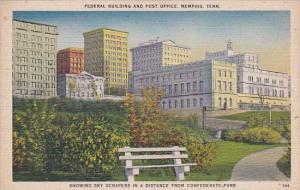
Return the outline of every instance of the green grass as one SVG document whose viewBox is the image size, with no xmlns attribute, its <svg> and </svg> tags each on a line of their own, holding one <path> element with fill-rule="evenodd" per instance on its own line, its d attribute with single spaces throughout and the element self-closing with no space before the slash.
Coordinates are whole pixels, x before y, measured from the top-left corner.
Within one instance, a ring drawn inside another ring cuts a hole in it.
<svg viewBox="0 0 300 190">
<path fill-rule="evenodd" d="M 186 176 L 186 180 L 191 181 L 225 181 L 230 179 L 232 170 L 234 166 L 239 160 L 248 155 L 255 152 L 278 146 L 279 145 L 252 145 L 244 143 L 231 142 L 227 141 L 218 141 L 217 144 L 217 153 L 216 158 L 212 165 L 206 173 L 195 171 L 188 172 Z M 175 181 L 176 179 L 174 175 L 154 176 L 150 176 L 144 175 L 141 171 L 141 174 L 136 177 L 136 181 Z M 118 177 L 113 177 L 115 179 L 121 179 Z M 123 180 L 126 177 L 124 176 Z"/>
<path fill-rule="evenodd" d="M 289 162 L 288 164 L 288 160 L 286 156 L 282 156 L 277 162 L 277 164 L 276 162 L 277 166 L 281 172 L 285 174 L 288 178 L 290 178 L 291 172 L 291 168 Z"/>
<path fill-rule="evenodd" d="M 191 170 L 191 172 L 186 173 L 186 180 L 191 181 L 226 181 L 231 177 L 231 173 L 234 166 L 239 160 L 248 155 L 252 153 L 266 149 L 271 148 L 278 146 L 279 145 L 252 145 L 244 143 L 231 142 L 227 141 L 218 141 L 217 144 L 217 153 L 216 158 L 211 167 L 208 169 L 206 173 Z M 113 176 L 109 177 L 104 175 L 99 175 L 95 177 L 81 176 L 76 176 L 70 173 L 58 172 L 54 172 L 50 175 L 46 176 L 40 175 L 34 175 L 25 172 L 21 173 L 13 173 L 14 181 L 126 181 L 126 177 L 125 175 L 124 168 L 120 167 L 113 172 Z M 153 171 L 151 176 L 147 174 L 152 173 L 148 169 L 142 170 L 138 176 L 136 176 L 136 181 L 176 181 L 175 175 L 170 171 L 173 169 L 158 169 L 161 171 L 157 172 L 157 169 L 149 169 Z M 159 175 L 153 175 L 153 172 L 159 173 Z"/>
<path fill-rule="evenodd" d="M 254 118 L 259 114 L 263 117 L 267 119 L 269 119 L 269 112 L 267 111 L 248 111 L 250 112 L 237 113 L 237 114 L 221 116 L 217 118 L 219 118 L 233 120 L 247 121 L 249 118 L 254 117 Z M 290 112 L 286 111 L 272 111 L 272 121 L 277 121 L 282 119 L 283 118 L 290 118 Z"/>
</svg>

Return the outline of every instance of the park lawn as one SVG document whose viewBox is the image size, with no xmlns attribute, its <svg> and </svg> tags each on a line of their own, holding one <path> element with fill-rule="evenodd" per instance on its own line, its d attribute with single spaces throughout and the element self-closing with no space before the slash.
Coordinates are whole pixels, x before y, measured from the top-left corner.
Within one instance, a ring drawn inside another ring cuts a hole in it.
<svg viewBox="0 0 300 190">
<path fill-rule="evenodd" d="M 233 120 L 246 121 L 250 118 L 253 117 L 255 118 L 258 115 L 256 114 L 261 114 L 262 116 L 268 120 L 269 118 L 269 112 L 267 111 L 251 111 L 247 112 L 244 112 L 231 115 L 228 115 L 220 116 L 217 118 Z M 277 121 L 282 119 L 283 118 L 290 118 L 290 112 L 288 111 L 272 111 L 272 121 Z"/>
<path fill-rule="evenodd" d="M 217 146 L 217 153 L 216 158 L 212 165 L 208 170 L 207 173 L 192 170 L 186 174 L 186 181 L 225 181 L 230 179 L 232 170 L 234 166 L 239 160 L 248 155 L 252 153 L 266 149 L 275 147 L 280 145 L 254 145 L 243 143 L 234 142 L 228 141 L 220 141 L 216 142 Z M 76 176 L 70 173 L 62 172 L 54 172 L 50 175 L 46 176 L 40 175 L 33 175 L 29 173 L 23 172 L 18 173 L 14 173 L 13 177 L 14 181 L 126 181 L 125 171 L 123 167 L 121 167 L 112 172 L 114 173 L 112 177 L 101 175 L 91 177 L 85 176 Z M 140 175 L 136 176 L 136 181 L 175 181 L 176 179 L 173 173 L 170 176 L 170 172 L 162 172 L 162 175 L 152 176 L 147 175 L 147 172 L 140 171 Z"/>
<path fill-rule="evenodd" d="M 206 173 L 201 172 L 192 170 L 186 174 L 186 181 L 225 181 L 230 179 L 232 170 L 234 166 L 239 160 L 248 155 L 252 153 L 275 147 L 280 145 L 253 145 L 245 143 L 241 143 L 228 141 L 218 141 L 217 144 L 217 153 L 216 158 L 212 165 Z M 136 177 L 136 181 L 176 181 L 175 175 L 152 176 L 142 175 L 142 173 Z M 124 179 L 126 177 L 124 176 L 117 175 L 112 178 L 116 180 Z"/>
</svg>

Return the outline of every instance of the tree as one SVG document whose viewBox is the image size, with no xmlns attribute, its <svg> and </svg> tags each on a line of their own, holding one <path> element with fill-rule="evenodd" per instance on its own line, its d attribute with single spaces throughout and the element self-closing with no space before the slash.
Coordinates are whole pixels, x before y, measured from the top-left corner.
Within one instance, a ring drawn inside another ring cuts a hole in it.
<svg viewBox="0 0 300 190">
<path fill-rule="evenodd" d="M 257 90 L 257 94 L 259 99 L 259 104 L 261 105 L 261 109 L 263 109 L 265 100 L 266 98 L 265 94 L 264 96 L 261 90 Z"/>
<path fill-rule="evenodd" d="M 151 88 L 146 88 L 142 89 L 142 94 L 143 96 L 141 104 L 141 110 L 139 115 L 136 114 L 136 109 L 134 103 L 133 104 L 134 99 L 131 94 L 127 94 L 125 105 L 129 111 L 128 124 L 129 129 L 132 135 L 132 143 L 134 146 L 147 147 L 151 147 L 159 144 L 160 140 L 159 137 L 161 137 L 159 134 L 163 129 L 167 127 L 167 124 L 163 117 L 159 107 L 159 103 L 162 96 L 162 92 L 161 92 L 160 88 L 155 91 L 154 87 L 149 87 Z"/>
</svg>

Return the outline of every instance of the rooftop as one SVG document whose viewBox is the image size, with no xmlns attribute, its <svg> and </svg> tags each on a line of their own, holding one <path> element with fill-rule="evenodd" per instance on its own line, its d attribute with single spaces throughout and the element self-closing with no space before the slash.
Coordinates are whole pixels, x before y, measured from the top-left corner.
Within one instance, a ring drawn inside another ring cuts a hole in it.
<svg viewBox="0 0 300 190">
<path fill-rule="evenodd" d="M 85 32 L 82 34 L 87 34 L 93 32 L 98 32 L 96 31 L 101 32 L 104 30 L 107 30 L 119 32 L 126 33 L 128 34 L 130 32 L 115 29 L 104 27 L 100 28 L 99 28 Z"/>
<path fill-rule="evenodd" d="M 55 25 L 53 25 L 36 22 L 30 21 L 21 20 L 17 19 L 13 19 L 13 21 L 21 22 L 35 24 L 49 26 L 54 27 L 58 27 Z"/>
</svg>

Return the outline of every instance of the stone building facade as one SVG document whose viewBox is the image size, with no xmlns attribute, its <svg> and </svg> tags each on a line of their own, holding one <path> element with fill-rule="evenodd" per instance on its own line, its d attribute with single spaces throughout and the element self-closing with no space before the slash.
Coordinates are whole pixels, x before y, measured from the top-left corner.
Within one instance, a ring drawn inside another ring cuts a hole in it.
<svg viewBox="0 0 300 190">
<path fill-rule="evenodd" d="M 286 73 L 279 72 L 262 69 L 260 68 L 258 55 L 249 54 L 249 53 L 238 54 L 234 53 L 231 42 L 228 42 L 227 47 L 225 50 L 217 52 L 210 52 L 206 53 L 206 60 L 218 60 L 236 64 L 237 66 L 237 85 L 238 101 L 240 105 L 245 104 L 260 104 L 283 105 L 290 105 L 290 88 L 289 81 L 290 76 Z"/>
<path fill-rule="evenodd" d="M 25 98 L 39 98 L 39 99 L 52 97 L 56 97 L 56 76 L 57 72 L 56 67 L 57 36 L 58 34 L 56 26 L 52 25 L 38 23 L 19 20 L 13 20 L 12 36 L 13 42 L 12 56 L 13 70 L 13 96 Z"/>
<path fill-rule="evenodd" d="M 58 88 L 57 95 L 63 97 L 68 97 L 78 99 L 89 100 L 93 100 L 102 99 L 104 96 L 104 83 L 105 79 L 102 77 L 92 75 L 89 73 L 85 71 L 84 71 L 79 74 L 64 74 L 58 75 L 58 80 L 57 84 Z"/>
<path fill-rule="evenodd" d="M 221 109 L 228 108 L 237 108 L 236 77 L 236 64 L 212 60 L 206 60 L 192 63 L 181 64 L 173 66 L 164 67 L 157 71 L 133 71 L 130 73 L 129 84 L 130 93 L 131 92 L 140 97 L 142 88 L 152 86 L 156 89 L 161 87 L 163 90 L 163 97 L 160 103 L 163 110 L 173 111 L 184 110 L 201 110 L 203 106 Z"/>
<path fill-rule="evenodd" d="M 177 45 L 174 41 L 170 40 L 160 41 L 156 40 L 151 40 L 148 42 L 140 44 L 139 46 L 131 49 L 132 55 L 132 71 L 146 71 L 157 70 L 165 66 L 176 65 L 190 62 L 191 56 L 191 49 L 189 48 Z"/>
</svg>

